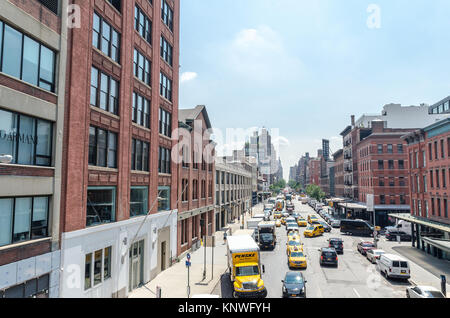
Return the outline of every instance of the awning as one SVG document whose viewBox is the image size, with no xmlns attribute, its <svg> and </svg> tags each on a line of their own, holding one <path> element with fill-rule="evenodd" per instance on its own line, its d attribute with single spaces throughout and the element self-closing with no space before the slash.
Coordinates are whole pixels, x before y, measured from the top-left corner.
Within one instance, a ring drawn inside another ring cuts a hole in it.
<svg viewBox="0 0 450 318">
<path fill-rule="evenodd" d="M 422 240 L 434 246 L 439 249 L 443 250 L 449 253 L 450 253 L 450 241 L 446 240 L 442 240 L 434 239 L 426 237 L 422 237 Z"/>
<path fill-rule="evenodd" d="M 374 206 L 375 210 L 395 210 L 404 211 L 408 211 L 410 210 L 410 206 L 408 205 L 376 205 Z"/>
<path fill-rule="evenodd" d="M 395 218 L 409 222 L 426 226 L 435 229 L 445 232 L 450 233 L 450 225 L 448 224 L 438 222 L 422 218 L 417 217 L 407 213 L 403 213 L 401 214 L 389 214 L 390 217 Z"/>
<path fill-rule="evenodd" d="M 361 209 L 365 210 L 366 208 L 366 206 L 361 204 L 355 203 L 339 203 L 339 206 L 351 209 Z"/>
<path fill-rule="evenodd" d="M 331 202 L 329 201 L 336 202 L 343 202 L 347 200 L 343 198 L 329 198 L 331 199 L 326 199 L 326 202 Z"/>
</svg>

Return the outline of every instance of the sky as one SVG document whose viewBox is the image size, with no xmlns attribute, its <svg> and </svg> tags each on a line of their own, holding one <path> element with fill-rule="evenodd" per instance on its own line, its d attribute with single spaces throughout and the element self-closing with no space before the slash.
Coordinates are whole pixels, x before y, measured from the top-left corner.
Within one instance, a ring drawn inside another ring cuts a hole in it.
<svg viewBox="0 0 450 318">
<path fill-rule="evenodd" d="M 212 126 L 221 130 L 226 138 L 226 129 L 237 128 L 265 127 L 279 133 L 279 152 L 283 166 L 285 179 L 289 179 L 289 167 L 294 165 L 306 151 L 315 156 L 323 138 L 330 140 L 331 153 L 343 148 L 340 133 L 350 122 L 350 116 L 355 115 L 357 119 L 365 113 L 380 114 L 384 105 L 395 102 L 405 106 L 436 103 L 450 94 L 450 0 L 307 0 L 181 0 L 180 51 L 180 108 L 192 108 L 198 105 L 206 105 Z"/>
</svg>

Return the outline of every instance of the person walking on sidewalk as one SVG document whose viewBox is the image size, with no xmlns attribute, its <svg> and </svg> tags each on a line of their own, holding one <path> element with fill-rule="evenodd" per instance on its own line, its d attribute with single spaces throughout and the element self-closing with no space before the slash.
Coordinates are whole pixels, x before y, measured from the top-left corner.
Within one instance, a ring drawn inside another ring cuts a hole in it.
<svg viewBox="0 0 450 318">
<path fill-rule="evenodd" d="M 227 241 L 227 232 L 226 229 L 223 235 L 224 244 L 222 245 L 225 245 Z"/>
</svg>

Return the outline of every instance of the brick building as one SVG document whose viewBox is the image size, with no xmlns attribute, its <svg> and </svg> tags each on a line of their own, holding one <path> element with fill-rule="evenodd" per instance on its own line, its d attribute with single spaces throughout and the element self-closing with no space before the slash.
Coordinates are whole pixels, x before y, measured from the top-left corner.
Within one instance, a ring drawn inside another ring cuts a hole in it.
<svg viewBox="0 0 450 318">
<path fill-rule="evenodd" d="M 413 223 L 413 245 L 439 258 L 450 260 L 450 220 L 448 211 L 450 171 L 450 117 L 424 128 L 407 134 L 403 138 L 407 143 L 407 152 L 409 159 L 409 166 L 410 183 L 409 190 L 411 198 L 411 214 L 397 217 Z"/>
<path fill-rule="evenodd" d="M 376 225 L 383 227 L 391 224 L 388 218 L 388 213 L 409 212 L 409 194 L 408 187 L 409 183 L 408 166 L 408 157 L 405 149 L 407 144 L 400 137 L 415 129 L 401 129 L 385 128 L 385 123 L 379 119 L 371 122 L 371 130 L 370 134 L 359 142 L 355 148 L 354 154 L 357 160 L 359 202 L 366 204 L 368 194 L 374 195 L 374 200 L 376 216 Z M 363 218 L 373 221 L 372 213 L 368 212 Z"/>
<path fill-rule="evenodd" d="M 310 179 L 308 184 L 313 184 L 319 186 L 320 186 L 321 168 L 320 161 L 321 163 L 320 159 L 312 158 L 311 158 L 309 162 L 309 169 Z"/>
<path fill-rule="evenodd" d="M 110 0 L 72 0 L 80 9 L 80 28 L 71 28 L 68 33 L 67 81 L 64 138 L 61 216 L 62 238 L 62 265 L 66 270 L 62 274 L 60 293 L 62 297 L 126 297 L 130 291 L 147 282 L 171 265 L 177 255 L 177 188 L 178 182 L 177 165 L 170 159 L 173 144 L 172 129 L 178 122 L 179 42 L 179 0 L 132 0 L 128 1 Z M 79 279 L 79 284 L 71 285 L 74 279 Z"/>
<path fill-rule="evenodd" d="M 343 198 L 344 196 L 344 181 L 343 150 L 341 149 L 339 150 L 333 154 L 334 162 L 335 160 L 334 167 L 334 176 L 335 174 L 334 180 L 335 196 L 339 198 Z"/>
<path fill-rule="evenodd" d="M 210 139 L 210 134 L 206 131 L 212 128 L 205 106 L 198 106 L 193 109 L 183 109 L 179 111 L 179 124 L 180 134 L 183 138 L 180 138 L 181 148 L 182 164 L 178 164 L 178 197 L 182 199 L 178 202 L 178 224 L 177 255 L 183 254 L 194 247 L 199 247 L 200 240 L 207 235 L 211 235 L 215 232 L 214 209 L 214 184 L 215 168 L 214 151 L 215 145 Z M 184 135 L 189 142 L 184 143 L 183 139 Z"/>
<path fill-rule="evenodd" d="M 0 5 L 0 260 L 0 298 L 7 297 L 19 298 L 24 297 L 59 297 L 60 253 L 60 202 L 62 141 L 61 134 L 64 126 L 66 46 L 66 19 L 62 19 L 60 13 L 67 11 L 66 2 L 47 1 L 27 0 L 1 0 Z"/>
</svg>

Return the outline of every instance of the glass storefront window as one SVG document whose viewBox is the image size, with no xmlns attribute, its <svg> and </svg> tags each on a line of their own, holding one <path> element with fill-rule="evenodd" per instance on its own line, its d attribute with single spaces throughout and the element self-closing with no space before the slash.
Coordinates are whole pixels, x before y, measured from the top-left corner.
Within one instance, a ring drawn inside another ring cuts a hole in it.
<svg viewBox="0 0 450 318">
<path fill-rule="evenodd" d="M 11 244 L 11 232 L 12 228 L 13 210 L 13 199 L 8 198 L 6 199 L 0 199 L 0 246 L 3 246 Z"/>
<path fill-rule="evenodd" d="M 158 211 L 166 211 L 170 210 L 170 187 L 164 186 L 160 187 L 158 187 L 159 200 L 158 201 Z"/>
<path fill-rule="evenodd" d="M 13 238 L 13 243 L 25 241 L 30 239 L 31 218 L 32 208 L 32 198 L 17 198 L 15 201 L 14 229 Z"/>
<path fill-rule="evenodd" d="M 91 270 L 92 258 L 92 254 L 87 254 L 85 257 L 85 290 L 88 290 L 90 287 L 91 289 Z"/>
<path fill-rule="evenodd" d="M 13 156 L 12 164 L 47 166 L 51 166 L 52 153 L 53 131 L 51 122 L 15 113 L 0 109 L 0 154 Z"/>
<path fill-rule="evenodd" d="M 99 250 L 95 252 L 94 265 L 94 287 L 102 282 L 102 250 Z"/>
<path fill-rule="evenodd" d="M 114 222 L 115 220 L 116 191 L 116 187 L 88 187 L 87 207 L 86 226 L 88 227 L 102 224 Z"/>
<path fill-rule="evenodd" d="M 142 215 L 146 215 L 148 211 L 148 187 L 131 187 L 130 204 L 130 217 L 132 217 Z"/>
</svg>

